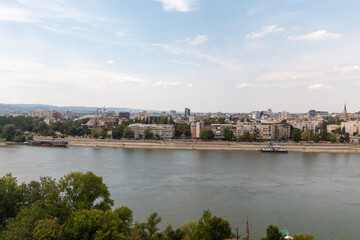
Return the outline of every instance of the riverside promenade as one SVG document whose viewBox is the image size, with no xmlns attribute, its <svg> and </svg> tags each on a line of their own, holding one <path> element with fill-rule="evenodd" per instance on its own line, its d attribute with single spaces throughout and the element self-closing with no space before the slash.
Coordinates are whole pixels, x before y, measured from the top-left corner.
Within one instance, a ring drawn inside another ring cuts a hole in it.
<svg viewBox="0 0 360 240">
<path fill-rule="evenodd" d="M 172 150 L 170 149 L 183 150 L 207 150 L 230 151 L 258 151 L 263 147 L 267 146 L 269 142 L 239 142 L 217 141 L 192 141 L 170 140 L 125 140 L 103 139 L 81 138 L 67 137 L 69 138 L 61 138 L 62 141 L 68 141 L 69 146 L 86 147 L 122 148 L 127 149 L 165 149 Z M 279 143 L 279 146 L 286 148 L 290 152 L 307 152 L 318 153 L 322 152 L 333 153 L 360 153 L 360 144 L 323 143 L 315 143 L 309 144 L 288 142 L 286 143 Z M 46 137 L 35 137 L 36 140 L 49 140 L 52 138 Z"/>
</svg>

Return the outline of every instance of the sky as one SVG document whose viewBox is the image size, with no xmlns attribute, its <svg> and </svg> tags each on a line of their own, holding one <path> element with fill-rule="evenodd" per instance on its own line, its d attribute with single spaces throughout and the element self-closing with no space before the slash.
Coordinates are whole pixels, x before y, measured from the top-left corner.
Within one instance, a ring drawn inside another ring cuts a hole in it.
<svg viewBox="0 0 360 240">
<path fill-rule="evenodd" d="M 182 111 L 187 106 L 194 112 L 246 112 L 271 108 L 273 111 L 306 112 L 311 109 L 341 112 L 345 102 L 349 112 L 359 111 L 360 75 L 360 2 L 355 0 L 158 0 L 0 0 L 0 103 L 34 103 L 62 106 L 100 106 Z"/>
</svg>

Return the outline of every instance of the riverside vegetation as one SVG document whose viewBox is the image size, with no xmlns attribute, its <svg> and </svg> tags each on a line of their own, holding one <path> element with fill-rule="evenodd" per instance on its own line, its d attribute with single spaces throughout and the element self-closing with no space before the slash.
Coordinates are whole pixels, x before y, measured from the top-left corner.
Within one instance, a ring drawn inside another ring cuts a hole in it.
<svg viewBox="0 0 360 240">
<path fill-rule="evenodd" d="M 173 124 L 175 128 L 175 138 L 190 138 L 191 134 L 190 125 L 186 123 L 175 123 L 171 118 L 163 117 L 153 120 L 148 118 L 143 120 L 136 119 L 124 121 L 120 124 L 116 121 L 115 126 L 109 126 L 102 128 L 89 129 L 85 124 L 89 119 L 74 121 L 55 122 L 52 126 L 45 124 L 44 119 L 37 117 L 19 116 L 15 117 L 9 116 L 0 116 L 0 137 L 8 139 L 6 141 L 22 142 L 33 139 L 33 135 L 49 136 L 54 137 L 60 136 L 64 137 L 71 136 L 78 136 L 76 137 L 86 136 L 96 138 L 108 138 L 119 139 L 123 138 L 134 139 L 134 133 L 132 129 L 127 126 L 133 123 L 156 124 Z M 315 134 L 312 130 L 302 130 L 291 127 L 291 134 L 290 139 L 296 142 L 303 141 L 312 141 L 316 142 L 325 141 L 329 141 L 333 143 L 338 142 L 342 143 L 350 141 L 350 135 L 344 131 L 346 130 L 341 128 L 341 121 L 336 121 L 332 118 L 327 121 L 323 121 L 323 129 L 319 135 Z M 246 132 L 237 139 L 230 129 L 226 128 L 224 131 L 224 139 L 228 141 L 243 141 L 248 142 L 261 141 L 261 139 L 257 139 L 257 135 Z M 215 134 L 210 130 L 203 129 L 200 134 L 200 139 L 204 141 L 214 140 Z M 162 139 L 149 131 L 145 131 L 143 136 L 138 136 L 142 139 Z M 220 123 L 225 123 L 225 119 L 220 118 L 218 119 L 208 119 L 205 124 Z M 333 132 L 327 132 L 327 124 L 336 124 L 340 127 Z M 287 124 L 285 120 L 281 124 Z M 235 121 L 236 119 L 231 119 Z"/>
<path fill-rule="evenodd" d="M 157 212 L 152 213 L 145 222 L 133 221 L 133 211 L 125 206 L 113 209 L 114 202 L 110 197 L 110 193 L 107 186 L 103 183 L 102 178 L 90 172 L 85 173 L 79 172 L 71 172 L 63 177 L 58 181 L 50 177 L 41 177 L 39 181 L 32 181 L 28 184 L 24 183 L 18 184 L 17 179 L 8 173 L 0 179 L 0 239 L 7 240 L 60 240 L 65 239 L 88 240 L 168 240 L 219 240 L 232 238 L 249 240 L 249 235 L 242 239 L 239 233 L 239 228 L 235 228 L 235 235 L 229 222 L 221 217 L 213 216 L 209 210 L 205 210 L 199 220 L 185 223 L 175 230 L 170 224 L 161 232 L 158 226 L 162 219 Z M 260 240 L 284 240 L 276 226 L 270 225 L 266 230 L 266 236 Z M 296 235 L 293 240 L 314 240 L 314 236 L 306 235 Z"/>
</svg>

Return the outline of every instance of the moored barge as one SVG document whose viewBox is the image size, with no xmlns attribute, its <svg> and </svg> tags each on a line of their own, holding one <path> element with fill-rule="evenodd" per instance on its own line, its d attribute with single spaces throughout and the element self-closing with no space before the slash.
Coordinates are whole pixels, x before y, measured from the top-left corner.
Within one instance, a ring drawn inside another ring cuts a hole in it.
<svg viewBox="0 0 360 240">
<path fill-rule="evenodd" d="M 28 140 L 28 145 L 32 146 L 36 146 L 53 147 L 67 147 L 68 143 L 69 142 L 63 141 L 54 141 L 38 140 L 30 140 L 29 142 Z"/>
<path fill-rule="evenodd" d="M 268 146 L 260 149 L 261 152 L 276 153 L 288 153 L 288 150 L 284 148 L 279 147 L 275 147 L 270 143 Z"/>
</svg>

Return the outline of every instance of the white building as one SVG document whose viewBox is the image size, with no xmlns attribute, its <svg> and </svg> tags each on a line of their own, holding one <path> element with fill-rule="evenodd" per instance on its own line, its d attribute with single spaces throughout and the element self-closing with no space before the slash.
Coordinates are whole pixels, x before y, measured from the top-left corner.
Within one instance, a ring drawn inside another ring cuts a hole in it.
<svg viewBox="0 0 360 240">
<path fill-rule="evenodd" d="M 135 138 L 139 138 L 139 134 L 140 135 L 144 136 L 144 132 L 147 128 L 148 129 L 153 133 L 154 137 L 157 136 L 164 139 L 170 139 L 174 137 L 175 133 L 175 127 L 171 124 L 143 124 L 135 123 L 137 124 L 132 124 L 128 126 L 134 131 L 134 134 Z"/>
<path fill-rule="evenodd" d="M 360 122 L 358 121 L 350 121 L 348 122 L 342 122 L 341 125 L 341 129 L 343 129 L 344 128 L 346 133 L 349 133 L 350 137 L 354 136 L 358 134 L 359 134 L 360 126 Z"/>
</svg>

